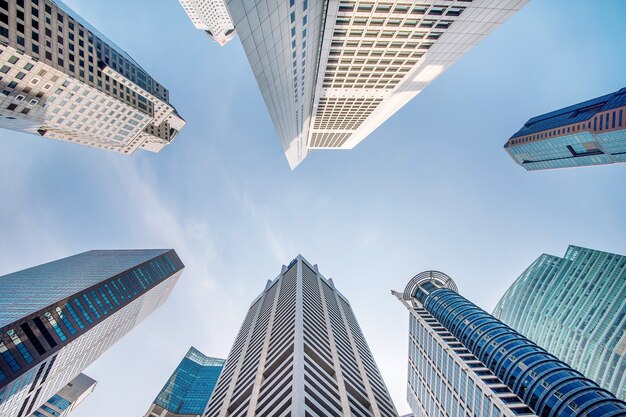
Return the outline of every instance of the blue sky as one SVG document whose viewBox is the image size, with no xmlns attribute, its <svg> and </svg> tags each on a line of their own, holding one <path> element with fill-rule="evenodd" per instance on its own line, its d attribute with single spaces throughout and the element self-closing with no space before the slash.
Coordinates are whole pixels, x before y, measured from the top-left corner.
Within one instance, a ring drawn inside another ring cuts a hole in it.
<svg viewBox="0 0 626 417">
<path fill-rule="evenodd" d="M 316 151 L 291 173 L 238 38 L 221 48 L 193 27 L 176 0 L 65 0 L 69 5 L 130 54 L 171 92 L 171 99 L 188 123 L 176 140 L 159 154 L 139 153 L 129 157 L 4 130 L 0 131 L 0 254 L 0 275 L 94 248 L 175 248 L 187 266 L 170 300 L 86 371 L 100 382 L 95 393 L 73 413 L 73 417 L 142 416 L 191 344 L 209 356 L 226 356 L 252 299 L 299 252 L 308 259 L 349 298 L 399 411 L 409 412 L 405 400 L 408 314 L 388 290 L 402 289 L 411 276 L 426 269 L 440 269 L 453 277 L 464 295 L 490 312 L 507 287 L 541 252 L 563 255 L 569 243 L 626 255 L 626 164 L 528 173 L 515 164 L 501 146 L 530 117 L 626 87 L 624 51 L 626 3 L 620 0 L 585 1 L 581 0 L 534 0 L 478 46 L 352 151 Z"/>
</svg>

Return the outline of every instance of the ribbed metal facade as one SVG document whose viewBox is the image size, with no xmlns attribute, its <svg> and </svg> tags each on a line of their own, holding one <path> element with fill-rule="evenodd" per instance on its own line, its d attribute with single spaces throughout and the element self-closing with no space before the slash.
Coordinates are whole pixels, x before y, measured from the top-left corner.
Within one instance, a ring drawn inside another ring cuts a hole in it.
<svg viewBox="0 0 626 417">
<path fill-rule="evenodd" d="M 574 416 L 605 417 L 626 415 L 626 404 L 552 355 L 460 295 L 442 281 L 434 277 L 423 279 L 403 294 L 395 294 L 412 313 L 411 334 L 420 333 L 413 330 L 413 326 L 419 326 L 430 338 L 411 338 L 410 367 L 419 368 L 420 361 L 428 360 L 437 371 L 434 386 L 424 390 L 421 385 L 412 383 L 413 375 L 409 374 L 409 400 L 417 416 L 456 415 L 452 411 L 460 406 L 461 415 L 492 416 L 535 415 L 543 417 L 563 417 Z M 417 375 L 421 381 L 433 379 L 426 375 Z M 433 398 L 437 401 L 434 407 L 430 404 Z M 427 353 L 420 357 L 419 351 Z M 411 386 L 419 387 L 412 391 Z M 520 402 L 528 407 L 520 406 Z"/>
<path fill-rule="evenodd" d="M 560 257 L 543 254 L 529 266 L 507 291 L 494 310 L 494 316 L 501 320 L 605 388 L 612 392 L 619 398 L 626 399 L 626 257 L 614 254 L 570 245 L 564 257 Z"/>
<path fill-rule="evenodd" d="M 318 416 L 393 417 L 397 413 L 348 301 L 336 290 L 332 281 L 321 276 L 316 268 L 299 255 L 274 281 L 269 281 L 264 291 L 252 304 L 229 355 L 224 369 L 205 413 L 205 417 L 253 417 Z"/>
</svg>

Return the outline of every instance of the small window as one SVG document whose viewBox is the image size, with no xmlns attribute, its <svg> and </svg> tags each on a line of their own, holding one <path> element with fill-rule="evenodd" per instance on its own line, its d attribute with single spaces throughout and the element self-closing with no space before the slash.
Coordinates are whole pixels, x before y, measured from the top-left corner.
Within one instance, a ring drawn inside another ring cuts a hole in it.
<svg viewBox="0 0 626 417">
<path fill-rule="evenodd" d="M 20 102 L 24 100 L 25 98 L 25 96 L 21 94 L 17 96 L 16 96 L 15 100 L 17 101 L 21 101 Z"/>
</svg>

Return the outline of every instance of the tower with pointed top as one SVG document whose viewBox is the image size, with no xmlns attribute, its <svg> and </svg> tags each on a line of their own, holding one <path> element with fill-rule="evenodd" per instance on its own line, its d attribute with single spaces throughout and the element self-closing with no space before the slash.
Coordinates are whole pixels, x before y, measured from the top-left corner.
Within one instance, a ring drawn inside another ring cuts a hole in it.
<svg viewBox="0 0 626 417">
<path fill-rule="evenodd" d="M 278 417 L 323 416 L 339 417 L 343 416 L 394 417 L 398 415 L 348 301 L 336 288 L 332 280 L 323 277 L 316 266 L 307 262 L 301 255 L 283 267 L 279 277 L 267 283 L 264 290 L 252 303 L 230 353 L 215 390 L 204 415 L 210 417 L 274 416 Z"/>
</svg>

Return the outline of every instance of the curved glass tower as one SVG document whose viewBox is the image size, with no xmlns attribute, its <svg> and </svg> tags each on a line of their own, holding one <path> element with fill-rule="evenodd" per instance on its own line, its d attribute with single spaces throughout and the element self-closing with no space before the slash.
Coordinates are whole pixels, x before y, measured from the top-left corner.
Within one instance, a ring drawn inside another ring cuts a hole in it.
<svg viewBox="0 0 626 417">
<path fill-rule="evenodd" d="M 605 417 L 626 415 L 626 404 L 552 355 L 460 295 L 452 279 L 441 272 L 428 271 L 417 275 L 409 282 L 403 293 L 392 292 L 407 308 L 411 315 L 410 331 L 408 400 L 416 416 L 456 415 L 495 416 L 511 416 L 524 415 L 546 417 Z"/>
<path fill-rule="evenodd" d="M 494 310 L 493 315 L 515 329 L 623 400 L 626 399 L 626 257 L 614 254 L 570 245 L 564 257 L 543 254 L 528 267 L 506 292 Z"/>
</svg>

